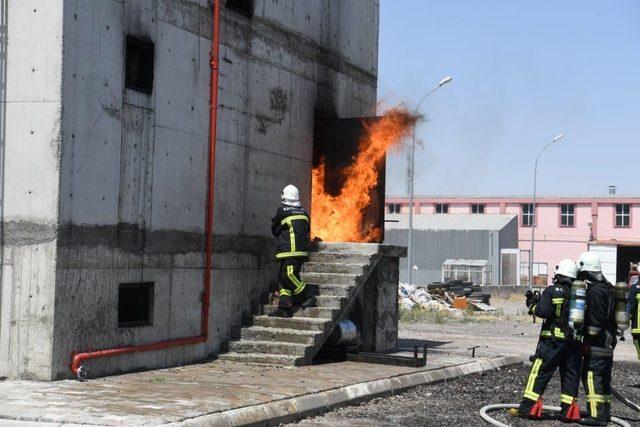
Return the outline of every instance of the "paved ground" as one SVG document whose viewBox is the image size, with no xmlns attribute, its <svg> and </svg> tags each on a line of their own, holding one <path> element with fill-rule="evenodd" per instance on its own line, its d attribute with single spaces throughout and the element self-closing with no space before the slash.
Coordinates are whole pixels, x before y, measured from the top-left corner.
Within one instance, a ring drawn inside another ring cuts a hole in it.
<svg viewBox="0 0 640 427">
<path fill-rule="evenodd" d="M 419 387 L 390 398 L 378 398 L 361 405 L 343 408 L 318 417 L 305 420 L 299 423 L 300 426 L 361 426 L 476 426 L 485 425 L 478 415 L 480 408 L 488 404 L 518 402 L 521 398 L 521 392 L 529 368 L 521 366 L 488 373 L 477 374 L 450 380 L 437 384 Z M 638 378 L 638 365 L 634 362 L 617 362 L 614 371 L 614 380 L 620 391 L 636 402 L 640 401 L 640 378 Z M 514 419 L 508 416 L 505 411 L 491 413 L 499 421 L 515 427 L 524 426 L 563 426 L 568 425 L 557 421 L 548 419 L 542 422 Z M 613 411 L 616 416 L 624 418 L 633 425 L 640 425 L 640 415 L 616 401 L 613 404 Z M 551 382 L 545 395 L 545 403 L 552 405 L 559 405 L 559 380 L 557 376 Z M 585 410 L 583 394 L 580 397 L 581 409 Z"/>
<path fill-rule="evenodd" d="M 344 386 L 429 370 L 439 370 L 447 366 L 468 364 L 476 361 L 462 355 L 432 355 L 426 368 L 419 369 L 350 362 L 334 363 L 298 368 L 255 365 L 221 361 L 178 368 L 143 372 L 81 382 L 72 380 L 49 383 L 26 381 L 0 382 L 0 420 L 12 420 L 78 423 L 105 425 L 154 425 L 185 420 L 231 409 L 266 403 L 340 388 Z"/>
<path fill-rule="evenodd" d="M 475 351 L 480 355 L 509 354 L 519 355 L 526 359 L 534 353 L 541 326 L 541 319 L 537 319 L 536 324 L 532 323 L 532 318 L 525 315 L 524 298 L 492 298 L 491 304 L 500 310 L 492 316 L 484 315 L 475 316 L 472 321 L 449 319 L 440 324 L 429 321 L 422 321 L 414 323 L 402 323 L 400 329 L 401 345 L 410 345 L 412 340 L 421 341 L 427 340 L 433 348 L 432 353 L 455 354 L 465 349 L 475 346 L 481 346 Z M 615 360 L 626 361 L 637 361 L 636 351 L 630 339 L 623 342 L 619 342 L 615 352 Z"/>
<path fill-rule="evenodd" d="M 94 380 L 82 383 L 73 380 L 48 383 L 25 381 L 0 381 L 0 425 L 6 424 L 6 420 L 36 421 L 58 423 L 81 423 L 99 425 L 154 425 L 181 421 L 240 408 L 255 407 L 273 402 L 280 402 L 309 396 L 307 403 L 312 402 L 314 394 L 333 390 L 342 397 L 363 397 L 380 390 L 380 381 L 374 385 L 373 381 L 391 378 L 395 385 L 414 384 L 408 378 L 425 377 L 421 373 L 449 372 L 443 378 L 469 371 L 468 366 L 485 366 L 497 356 L 513 354 L 526 358 L 534 349 L 540 324 L 532 324 L 521 316 L 518 308 L 521 301 L 494 301 L 505 308 L 504 313 L 499 313 L 491 320 L 482 317 L 473 321 L 422 322 L 401 325 L 400 347 L 410 348 L 415 344 L 429 343 L 428 367 L 420 369 L 348 362 L 293 368 L 220 361 L 177 368 L 136 373 Z M 435 420 L 448 416 L 438 403 L 448 400 L 457 406 L 460 396 L 471 394 L 483 397 L 483 402 L 494 401 L 493 396 L 504 396 L 506 400 L 513 400 L 519 395 L 524 373 L 515 370 L 511 380 L 503 372 L 487 374 L 478 382 L 449 382 L 436 386 L 426 386 L 416 403 L 422 406 L 429 396 L 444 387 L 440 401 L 436 399 L 427 418 Z M 409 419 L 402 417 L 403 405 L 410 405 L 412 393 L 401 397 L 377 401 L 381 408 L 412 425 Z M 630 343 L 625 341 L 616 352 L 616 360 L 634 360 L 635 354 Z M 504 391 L 504 380 L 512 385 L 508 395 L 499 395 Z M 474 360 L 468 347 L 480 345 Z M 364 385 L 355 389 L 346 386 Z"/>
</svg>

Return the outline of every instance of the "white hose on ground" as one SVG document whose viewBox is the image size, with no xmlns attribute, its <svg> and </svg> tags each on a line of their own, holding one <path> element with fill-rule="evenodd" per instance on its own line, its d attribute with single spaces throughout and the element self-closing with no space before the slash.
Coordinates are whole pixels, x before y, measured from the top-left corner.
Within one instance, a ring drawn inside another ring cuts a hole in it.
<svg viewBox="0 0 640 427">
<path fill-rule="evenodd" d="M 494 419 L 487 414 L 487 412 L 500 409 L 506 409 L 517 408 L 520 406 L 517 404 L 493 404 L 482 407 L 480 411 L 480 415 L 483 420 L 492 425 L 499 427 L 511 427 L 508 425 L 500 422 Z M 632 427 L 629 423 L 623 420 L 616 417 L 611 417 L 611 422 L 617 425 L 624 427 Z M 557 406 L 550 406 L 544 405 L 543 410 L 559 412 L 561 408 Z"/>
</svg>

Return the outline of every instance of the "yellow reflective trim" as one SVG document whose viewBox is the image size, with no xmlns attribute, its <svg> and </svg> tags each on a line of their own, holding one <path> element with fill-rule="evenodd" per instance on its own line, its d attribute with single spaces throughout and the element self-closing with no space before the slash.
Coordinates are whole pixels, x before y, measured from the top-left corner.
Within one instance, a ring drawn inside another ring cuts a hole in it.
<svg viewBox="0 0 640 427">
<path fill-rule="evenodd" d="M 553 298 L 552 301 L 553 304 L 561 304 L 563 303 L 565 299 L 563 298 Z"/>
<path fill-rule="evenodd" d="M 290 290 L 283 288 L 279 290 L 280 295 L 291 296 L 292 296 L 292 294 Z"/>
<path fill-rule="evenodd" d="M 295 238 L 295 234 L 293 226 L 291 222 L 288 222 L 290 238 L 290 248 L 291 252 L 295 252 L 296 250 Z"/>
<path fill-rule="evenodd" d="M 294 215 L 287 217 L 281 221 L 281 225 L 284 225 L 291 222 L 291 221 L 298 220 L 302 220 L 309 221 L 308 217 L 305 215 Z"/>
<path fill-rule="evenodd" d="M 631 333 L 634 334 L 638 334 L 636 333 L 640 334 L 640 328 L 636 328 L 632 329 Z"/>
<path fill-rule="evenodd" d="M 276 259 L 280 259 L 294 257 L 306 257 L 308 256 L 308 252 L 298 251 L 294 251 L 290 252 L 284 252 L 276 254 Z"/>
<path fill-rule="evenodd" d="M 590 416 L 597 419 L 598 413 L 597 406 L 597 402 L 589 399 L 591 396 L 595 396 L 595 388 L 593 378 L 593 371 L 588 371 L 587 380 L 588 391 L 587 398 L 587 402 L 589 402 L 589 408 Z"/>
<path fill-rule="evenodd" d="M 636 349 L 637 353 L 638 359 L 640 359 L 640 340 L 638 339 L 633 339 L 634 345 Z"/>
<path fill-rule="evenodd" d="M 605 400 L 606 402 L 605 396 L 601 395 L 587 395 L 587 402 L 590 402 L 605 403 Z"/>
<path fill-rule="evenodd" d="M 540 334 L 541 337 L 552 337 L 552 335 L 551 331 L 547 330 L 542 330 Z"/>
<path fill-rule="evenodd" d="M 539 372 L 539 369 L 543 361 L 541 358 L 537 358 L 534 362 L 530 373 L 524 393 L 524 397 L 533 400 L 538 400 L 539 394 L 535 393 L 533 389 L 537 377 Z"/>
<path fill-rule="evenodd" d="M 556 327 L 554 330 L 554 334 L 556 338 L 560 338 L 563 339 L 565 338 L 565 334 L 561 331 L 561 329 Z"/>
<path fill-rule="evenodd" d="M 288 265 L 290 266 L 287 266 L 287 275 L 296 288 L 294 291 L 295 296 L 296 295 L 300 293 L 304 290 L 305 286 L 302 282 L 298 280 L 294 272 L 294 268 L 292 265 Z"/>
<path fill-rule="evenodd" d="M 572 404 L 575 399 L 575 397 L 565 394 L 561 394 L 561 398 L 560 396 L 561 403 L 570 404 Z"/>
</svg>

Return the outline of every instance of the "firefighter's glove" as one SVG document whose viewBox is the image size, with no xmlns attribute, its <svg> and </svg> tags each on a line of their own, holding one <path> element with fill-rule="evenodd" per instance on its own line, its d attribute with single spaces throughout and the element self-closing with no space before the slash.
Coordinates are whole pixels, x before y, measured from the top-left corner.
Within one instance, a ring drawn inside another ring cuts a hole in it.
<svg viewBox="0 0 640 427">
<path fill-rule="evenodd" d="M 526 297 L 526 304 L 527 308 L 530 308 L 538 303 L 539 298 L 540 294 L 536 292 L 536 293 L 530 292 L 532 291 L 527 291 L 525 295 Z"/>
</svg>

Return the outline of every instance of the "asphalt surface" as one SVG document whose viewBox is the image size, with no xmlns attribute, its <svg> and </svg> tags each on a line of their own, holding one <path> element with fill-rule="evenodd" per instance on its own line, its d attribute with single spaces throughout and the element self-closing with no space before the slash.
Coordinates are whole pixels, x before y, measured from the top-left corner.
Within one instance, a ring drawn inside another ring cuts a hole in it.
<svg viewBox="0 0 640 427">
<path fill-rule="evenodd" d="M 529 366 L 520 366 L 449 380 L 441 383 L 419 387 L 393 397 L 375 399 L 357 406 L 342 408 L 319 417 L 304 420 L 297 425 L 330 426 L 478 426 L 486 425 L 478 414 L 482 406 L 495 403 L 518 403 L 521 399 L 523 387 L 529 372 Z M 636 403 L 640 403 L 640 368 L 637 362 L 615 362 L 613 374 L 614 386 L 623 394 Z M 493 416 L 501 422 L 514 426 L 565 426 L 570 425 L 551 419 L 538 422 L 509 417 L 505 412 L 494 412 Z M 613 415 L 623 418 L 635 426 L 640 426 L 640 413 L 635 412 L 614 399 L 612 410 Z M 555 374 L 544 395 L 545 404 L 559 406 L 559 375 Z M 582 389 L 579 398 L 581 410 L 586 410 L 584 394 Z"/>
</svg>

